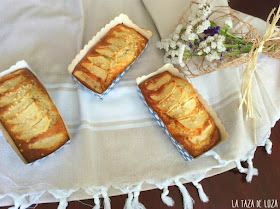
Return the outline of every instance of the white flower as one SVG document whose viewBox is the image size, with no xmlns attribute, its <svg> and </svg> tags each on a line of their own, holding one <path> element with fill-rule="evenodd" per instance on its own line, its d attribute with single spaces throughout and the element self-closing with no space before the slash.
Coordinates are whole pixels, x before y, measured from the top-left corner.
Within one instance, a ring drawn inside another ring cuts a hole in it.
<svg viewBox="0 0 280 209">
<path fill-rule="evenodd" d="M 192 25 L 196 25 L 200 20 L 201 19 L 196 19 L 198 18 L 194 19 L 189 23 Z"/>
<path fill-rule="evenodd" d="M 216 42 L 211 42 L 211 47 L 212 49 L 216 49 L 217 45 Z"/>
<path fill-rule="evenodd" d="M 162 48 L 167 52 L 169 49 L 169 42 L 167 41 L 163 41 L 162 44 Z"/>
<path fill-rule="evenodd" d="M 214 46 L 215 48 L 212 49 L 218 48 L 217 49 L 218 52 L 222 52 L 226 51 L 226 47 L 225 47 L 223 42 L 225 41 L 225 36 L 221 35 L 217 35 L 216 38 L 214 35 L 216 42 L 216 47 L 215 45 L 215 44 L 213 44 L 213 48 Z M 211 46 L 212 48 L 212 44 L 211 42 Z"/>
<path fill-rule="evenodd" d="M 169 57 L 173 57 L 171 55 L 173 50 L 169 50 L 168 53 L 167 51 L 165 55 Z"/>
<path fill-rule="evenodd" d="M 225 22 L 225 27 L 232 28 L 233 24 L 231 20 L 229 19 L 228 18 Z"/>
<path fill-rule="evenodd" d="M 202 50 L 204 51 L 202 52 L 205 52 L 207 55 L 211 50 L 212 49 L 208 46 Z"/>
<path fill-rule="evenodd" d="M 206 41 L 202 41 L 201 43 L 200 41 L 199 48 L 203 48 L 207 47 L 207 45 Z"/>
<path fill-rule="evenodd" d="M 215 38 L 212 36 L 208 36 L 206 40 L 205 39 L 206 43 L 208 43 L 213 42 Z"/>
<path fill-rule="evenodd" d="M 163 47 L 162 44 L 163 43 L 159 41 L 156 43 L 156 47 L 160 49 L 164 48 Z"/>
<path fill-rule="evenodd" d="M 179 41 L 177 40 L 181 37 L 177 34 L 174 34 L 172 38 L 174 41 Z"/>
<path fill-rule="evenodd" d="M 200 34 L 204 32 L 204 27 L 203 29 L 202 25 L 199 25 L 197 28 L 197 34 Z"/>
<path fill-rule="evenodd" d="M 196 40 L 198 37 L 198 35 L 194 33 L 192 33 L 188 35 L 188 40 L 193 41 L 191 40 Z"/>
<path fill-rule="evenodd" d="M 197 28 L 197 33 L 200 34 L 204 32 L 204 31 L 210 27 L 210 25 L 211 25 L 209 20 L 206 20 L 200 24 Z"/>
<path fill-rule="evenodd" d="M 192 25 L 188 25 L 186 28 L 186 30 L 182 36 L 181 35 L 181 39 L 185 41 L 194 40 L 197 38 L 199 38 L 193 33 L 191 33 L 193 28 L 193 27 Z"/>
<path fill-rule="evenodd" d="M 206 4 L 200 4 L 199 7 L 198 12 L 197 10 L 196 16 L 197 18 L 206 19 L 211 13 L 211 7 L 210 5 L 205 3 Z"/>
<path fill-rule="evenodd" d="M 176 44 L 180 47 L 184 46 L 185 50 L 186 52 L 186 50 L 189 51 L 192 49 L 187 45 L 181 43 L 180 45 L 178 44 Z M 180 42 L 179 41 L 179 43 L 180 43 Z"/>
<path fill-rule="evenodd" d="M 176 28 L 175 30 L 175 34 L 179 34 L 181 31 L 183 27 L 182 23 L 181 25 L 180 23 Z"/>
<path fill-rule="evenodd" d="M 198 51 L 197 54 L 198 55 L 202 55 L 204 53 L 202 51 Z"/>
<path fill-rule="evenodd" d="M 160 49 L 165 49 L 166 53 L 169 49 L 169 41 L 167 39 L 164 39 L 160 42 L 159 40 L 156 44 L 156 47 Z"/>
<path fill-rule="evenodd" d="M 171 40 L 169 44 L 170 48 L 175 49 L 176 47 L 176 42 L 172 40 Z"/>
<path fill-rule="evenodd" d="M 180 64 L 179 61 L 178 57 L 174 57 L 172 58 L 171 59 L 171 63 L 176 64 Z"/>
<path fill-rule="evenodd" d="M 214 60 L 219 60 L 220 58 L 220 57 L 216 51 L 214 50 L 212 50 L 211 53 L 206 55 L 205 58 L 210 62 L 212 62 Z"/>
<path fill-rule="evenodd" d="M 181 65 L 183 62 L 183 58 L 185 50 L 185 46 L 187 45 L 182 45 L 178 50 L 178 56 L 179 64 Z"/>
<path fill-rule="evenodd" d="M 202 24 L 205 29 L 205 30 L 209 28 L 211 25 L 210 21 L 209 20 L 205 20 Z"/>
<path fill-rule="evenodd" d="M 173 50 L 169 51 L 172 58 L 176 56 L 177 55 L 178 57 L 179 52 L 176 50 Z"/>
<path fill-rule="evenodd" d="M 186 28 L 185 34 L 190 34 L 193 28 L 193 26 L 192 25 L 188 25 Z"/>
<path fill-rule="evenodd" d="M 180 41 L 179 41 L 175 44 L 179 47 L 180 47 L 185 44 Z"/>
<path fill-rule="evenodd" d="M 217 42 L 217 50 L 218 52 L 222 52 L 226 51 L 226 47 L 224 46 L 222 42 Z"/>
<path fill-rule="evenodd" d="M 217 37 L 217 41 L 220 42 L 226 41 L 225 40 L 225 36 L 221 35 L 218 35 Z"/>
<path fill-rule="evenodd" d="M 183 40 L 184 41 L 188 41 L 188 35 L 184 34 L 181 36 L 182 41 Z"/>
<path fill-rule="evenodd" d="M 163 49 L 167 52 L 169 49 L 169 47 L 171 39 L 164 39 L 160 42 L 157 42 L 156 45 L 156 47 L 160 48 L 158 49 Z"/>
</svg>

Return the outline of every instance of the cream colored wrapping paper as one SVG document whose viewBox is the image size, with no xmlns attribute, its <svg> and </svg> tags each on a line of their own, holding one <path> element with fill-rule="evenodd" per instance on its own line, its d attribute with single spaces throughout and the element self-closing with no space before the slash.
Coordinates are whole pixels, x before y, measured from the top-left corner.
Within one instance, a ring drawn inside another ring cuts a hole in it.
<svg viewBox="0 0 280 209">
<path fill-rule="evenodd" d="M 177 184 L 180 190 L 185 191 L 179 182 L 193 181 L 195 185 L 203 178 L 223 172 L 234 167 L 241 160 L 250 160 L 254 153 L 253 131 L 250 120 L 246 122 L 243 110 L 237 110 L 241 99 L 240 90 L 241 68 L 228 69 L 191 80 L 192 84 L 215 111 L 229 134 L 228 140 L 214 150 L 213 156 L 204 156 L 190 162 L 185 162 L 169 139 L 157 124 L 137 94 L 135 79 L 140 76 L 151 73 L 163 65 L 163 53 L 155 47 L 155 43 L 162 37 L 166 36 L 176 23 L 181 11 L 188 1 L 178 0 L 151 1 L 145 0 L 118 0 L 114 1 L 106 0 L 85 1 L 68 0 L 56 1 L 52 0 L 46 1 L 27 0 L 23 2 L 19 0 L 3 0 L 0 7 L 0 71 L 4 71 L 19 60 L 26 60 L 45 85 L 66 123 L 72 137 L 71 144 L 58 153 L 44 161 L 33 165 L 24 165 L 0 134 L 0 205 L 14 205 L 24 208 L 35 202 L 60 201 L 61 208 L 65 208 L 69 200 L 104 196 L 106 205 L 110 205 L 107 196 L 125 193 L 135 194 L 141 190 L 158 187 L 162 189 L 172 184 Z M 78 52 L 101 28 L 120 13 L 127 14 L 134 23 L 153 32 L 153 36 L 147 49 L 104 100 L 98 98 L 78 88 L 67 72 L 67 67 Z M 257 117 L 257 137 L 259 145 L 264 145 L 270 134 L 270 129 L 280 117 L 280 97 L 279 93 L 280 63 L 260 54 L 254 82 L 253 96 L 257 107 L 262 117 Z M 258 28 L 264 25 L 262 21 L 245 15 L 245 20 L 254 22 Z M 256 172 L 250 163 L 252 173 L 248 173 L 248 181 Z M 216 2 L 227 4 L 225 0 Z"/>
</svg>

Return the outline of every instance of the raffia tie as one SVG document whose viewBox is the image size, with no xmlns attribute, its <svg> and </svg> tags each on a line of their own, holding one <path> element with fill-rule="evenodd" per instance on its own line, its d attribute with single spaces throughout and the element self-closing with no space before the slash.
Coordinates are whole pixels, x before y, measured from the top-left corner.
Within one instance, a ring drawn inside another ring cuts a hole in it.
<svg viewBox="0 0 280 209">
<path fill-rule="evenodd" d="M 280 17 L 280 6 L 279 6 L 277 11 L 275 15 L 275 12 L 276 8 L 272 9 L 272 10 L 269 15 L 266 22 L 266 30 L 264 35 L 262 39 L 251 50 L 252 54 L 248 62 L 243 75 L 241 92 L 242 90 L 242 99 L 239 108 L 240 110 L 242 107 L 244 103 L 247 109 L 246 114 L 247 119 L 249 117 L 253 119 L 254 127 L 254 143 L 257 144 L 256 133 L 256 118 L 254 112 L 252 96 L 252 79 L 256 68 L 257 62 L 257 57 L 258 53 L 263 51 L 266 42 L 271 41 L 280 40 L 279 33 L 275 31 L 276 29 L 276 25 Z M 271 23 L 270 22 L 272 15 L 273 17 Z"/>
</svg>

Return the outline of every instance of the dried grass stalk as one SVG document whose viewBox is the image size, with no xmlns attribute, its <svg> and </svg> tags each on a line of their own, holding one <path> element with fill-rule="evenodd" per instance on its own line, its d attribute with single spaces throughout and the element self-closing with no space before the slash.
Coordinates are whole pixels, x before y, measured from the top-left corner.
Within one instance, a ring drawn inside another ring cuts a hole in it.
<svg viewBox="0 0 280 209">
<path fill-rule="evenodd" d="M 275 8 L 272 10 L 267 19 L 266 29 L 265 33 L 263 37 L 260 41 L 256 43 L 256 47 L 251 50 L 253 53 L 249 60 L 248 61 L 247 65 L 244 71 L 242 83 L 242 100 L 239 108 L 241 108 L 243 104 L 245 104 L 247 108 L 247 116 L 253 119 L 255 130 L 256 128 L 256 118 L 254 114 L 253 102 L 252 97 L 252 80 L 255 70 L 257 63 L 257 56 L 259 52 L 263 52 L 269 56 L 270 56 L 279 60 L 280 60 L 280 50 L 272 50 L 270 53 L 270 50 L 274 48 L 279 49 L 279 33 L 275 31 L 276 25 L 280 17 L 280 6 L 279 6 L 277 11 L 275 14 Z M 257 143 L 256 140 L 256 129 L 255 132 L 255 144 Z"/>
</svg>

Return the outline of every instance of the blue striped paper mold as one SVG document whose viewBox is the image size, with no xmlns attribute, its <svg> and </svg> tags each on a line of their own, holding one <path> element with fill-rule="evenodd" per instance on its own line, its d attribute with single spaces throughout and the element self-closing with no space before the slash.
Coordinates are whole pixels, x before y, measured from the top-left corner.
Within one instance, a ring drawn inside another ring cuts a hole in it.
<svg viewBox="0 0 280 209">
<path fill-rule="evenodd" d="M 76 56 L 75 58 L 68 67 L 68 70 L 72 77 L 78 84 L 79 86 L 93 94 L 101 99 L 103 99 L 105 95 L 107 95 L 114 87 L 124 75 L 134 63 L 143 53 L 146 49 L 149 43 L 149 41 L 152 35 L 152 32 L 148 30 L 141 28 L 132 22 L 127 15 L 121 14 L 120 15 L 116 17 L 108 24 L 100 30 Z M 95 44 L 111 29 L 117 25 L 118 24 L 123 24 L 129 27 L 134 29 L 144 36 L 148 39 L 148 41 L 144 49 L 134 61 L 134 62 L 125 69 L 113 82 L 107 89 L 106 91 L 105 91 L 101 94 L 94 92 L 85 86 L 75 78 L 72 74 L 76 66 L 80 61 Z"/>
<path fill-rule="evenodd" d="M 167 128 L 163 122 L 159 117 L 156 112 L 154 112 L 152 108 L 148 106 L 141 91 L 137 85 L 137 91 L 141 99 L 147 107 L 157 122 L 158 124 L 168 136 L 171 141 L 175 146 L 178 151 L 179 151 L 183 158 L 187 161 L 191 161 L 193 158 L 193 157 L 189 155 L 187 151 L 173 138 L 170 133 L 167 129 Z"/>
<path fill-rule="evenodd" d="M 63 145 L 58 149 L 52 153 L 42 158 L 37 160 L 30 163 L 27 163 L 25 159 L 23 157 L 21 153 L 15 144 L 11 137 L 6 130 L 2 124 L 0 122 L 0 133 L 1 131 L 4 137 L 11 147 L 19 157 L 24 163 L 32 166 L 32 165 L 43 162 L 44 161 L 49 158 L 50 158 L 63 150 L 64 147 L 70 144 L 71 140 L 71 136 L 64 121 L 63 120 L 64 123 L 70 139 Z M 26 68 L 34 74 L 42 85 L 43 85 L 39 78 L 36 74 L 27 63 L 23 60 L 22 61 L 18 61 L 15 65 L 11 66 L 9 69 L 4 71 L 0 73 L 0 77 L 2 77 L 17 70 L 22 68 Z M 61 116 L 62 120 L 64 119 Z M 55 105 L 54 101 L 53 102 Z"/>
<path fill-rule="evenodd" d="M 158 124 L 168 136 L 171 141 L 182 156 L 186 161 L 190 161 L 194 159 L 196 159 L 206 153 L 202 153 L 201 155 L 194 158 L 182 147 L 182 145 L 177 142 L 172 136 L 163 122 L 154 110 L 150 107 L 148 105 L 141 91 L 138 86 L 138 85 L 146 80 L 151 77 L 165 71 L 169 71 L 170 73 L 183 79 L 186 79 L 183 74 L 180 73 L 178 69 L 174 68 L 175 67 L 171 64 L 166 64 L 161 68 L 154 72 L 146 76 L 146 75 L 143 76 L 136 79 L 137 87 L 137 91 L 141 99 L 147 107 L 157 122 Z M 220 119 L 218 118 L 216 113 L 214 112 L 212 108 L 203 98 L 197 91 L 194 87 L 195 91 L 199 100 L 207 111 L 214 121 L 220 132 L 221 137 L 220 142 L 219 142 L 211 149 L 207 151 L 209 151 L 218 146 L 228 138 L 228 134 L 225 129 L 224 125 L 222 124 Z"/>
</svg>

